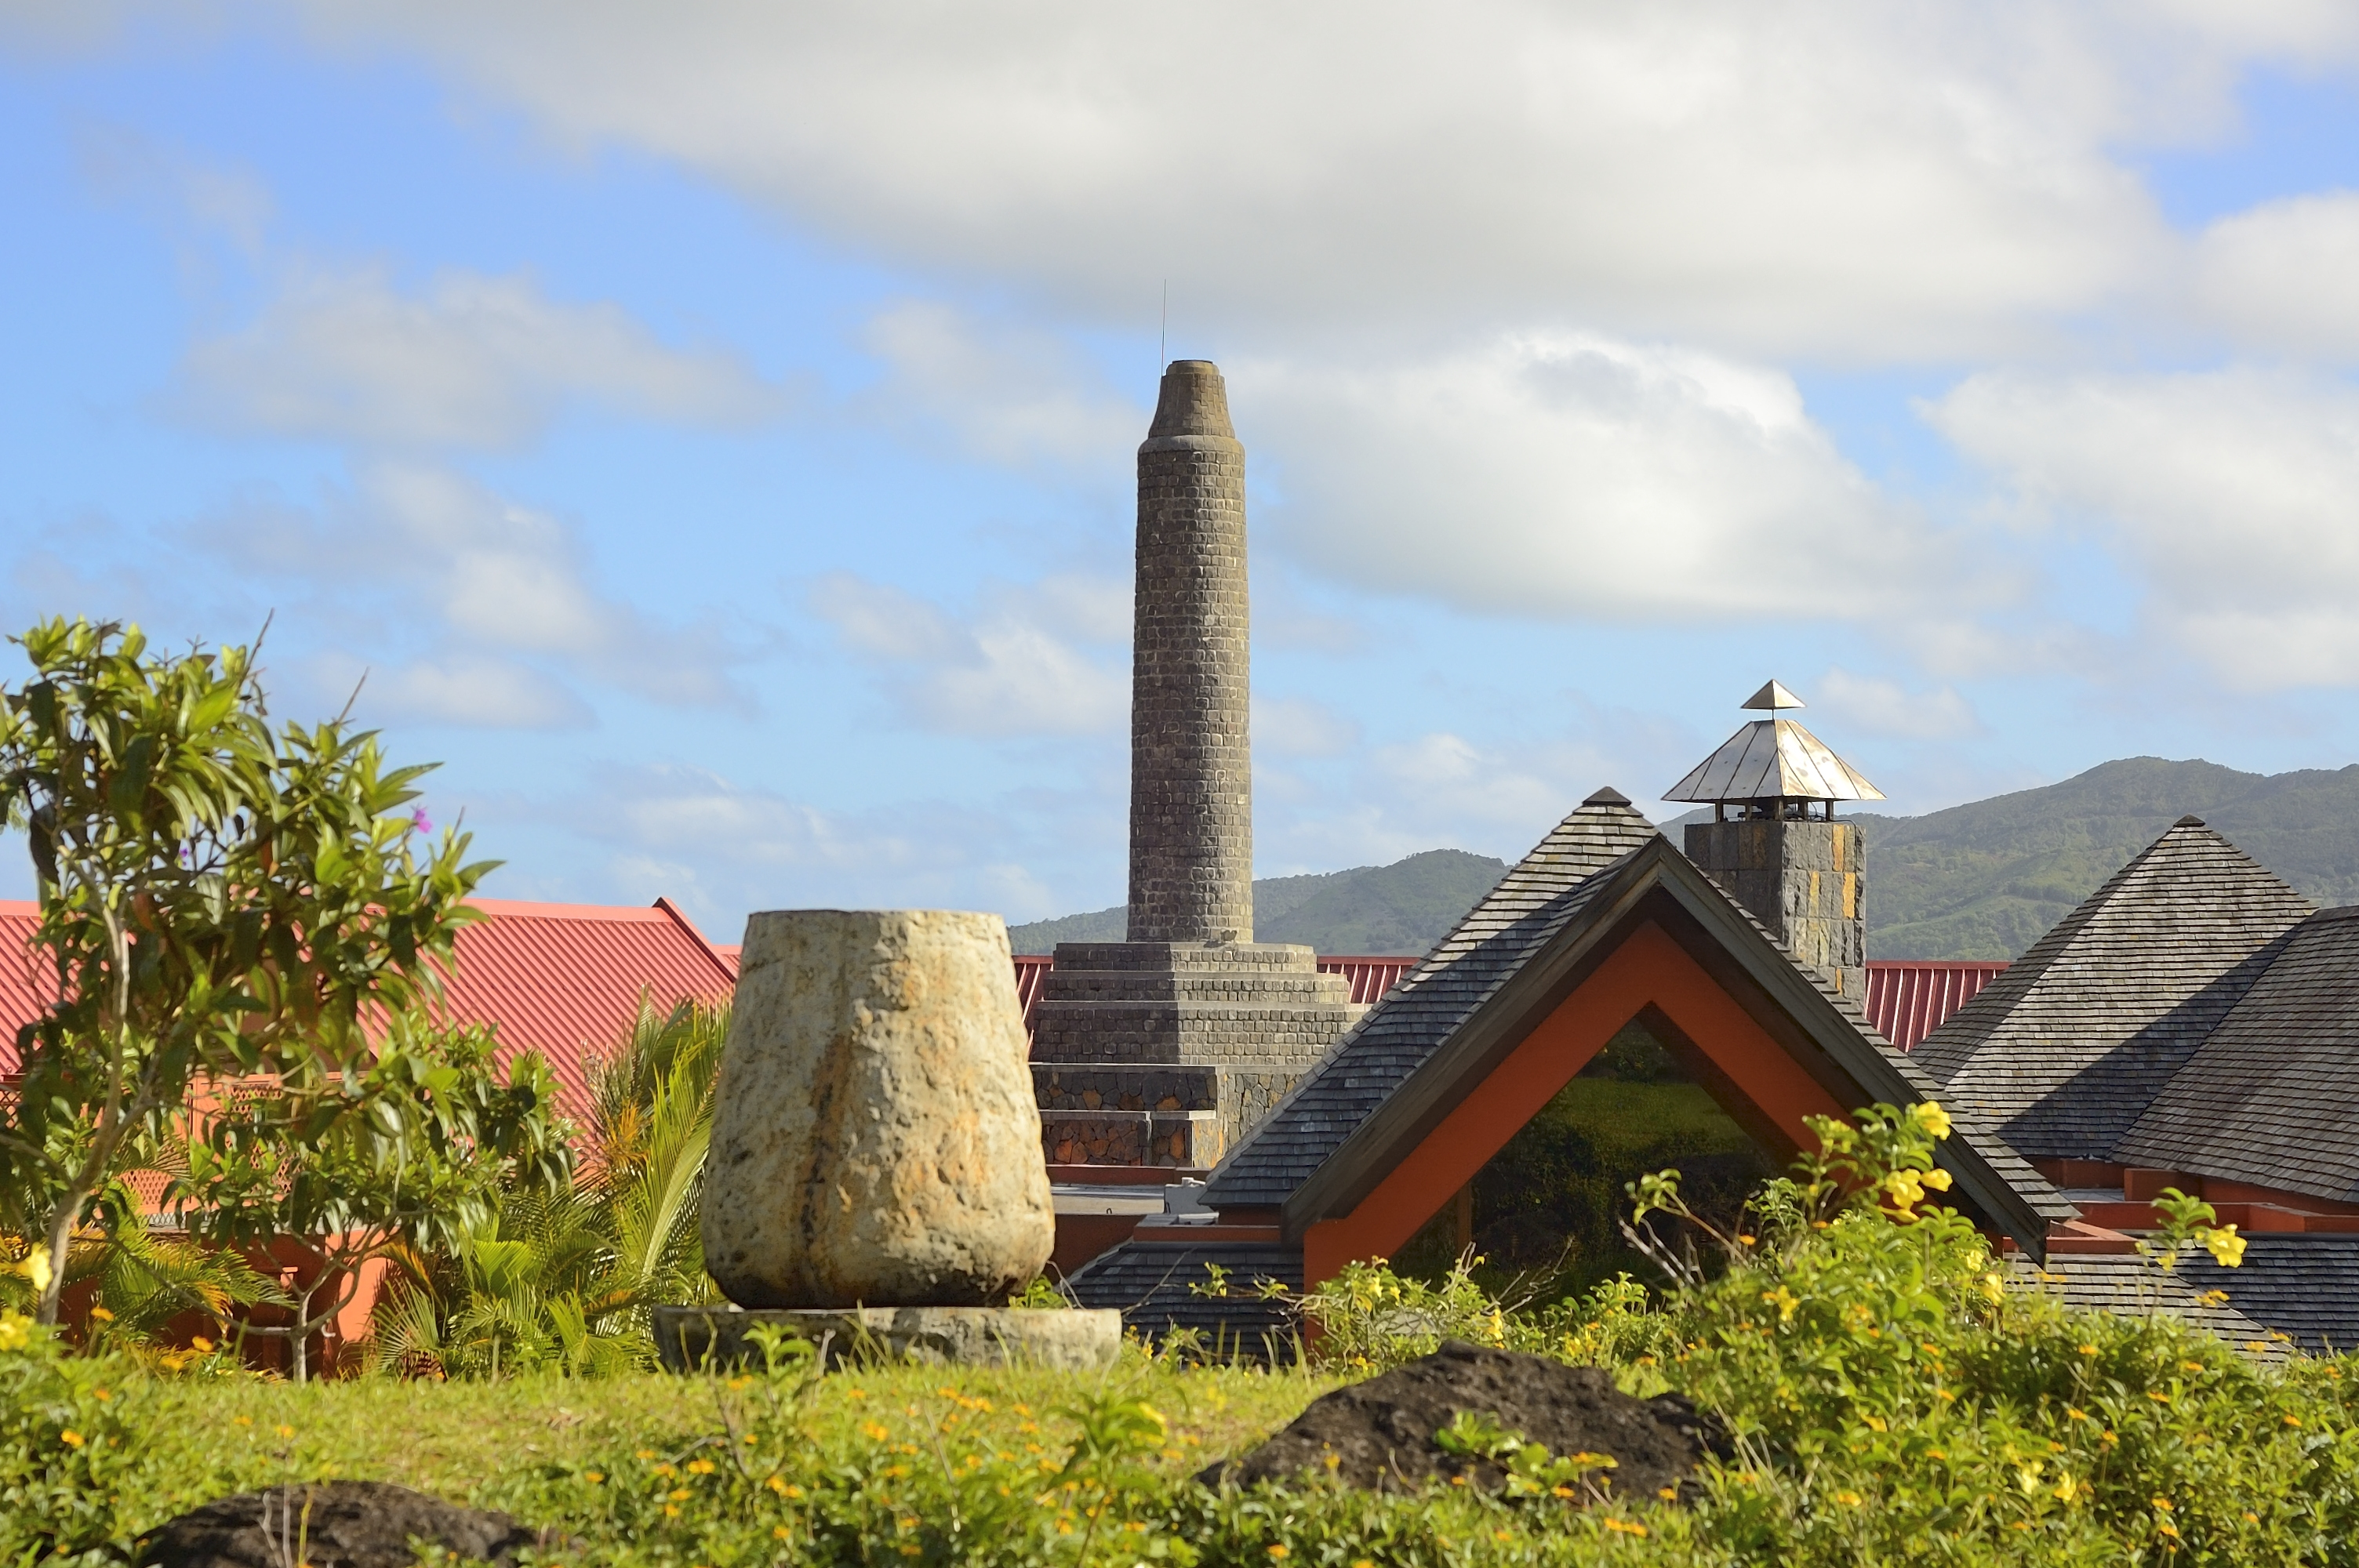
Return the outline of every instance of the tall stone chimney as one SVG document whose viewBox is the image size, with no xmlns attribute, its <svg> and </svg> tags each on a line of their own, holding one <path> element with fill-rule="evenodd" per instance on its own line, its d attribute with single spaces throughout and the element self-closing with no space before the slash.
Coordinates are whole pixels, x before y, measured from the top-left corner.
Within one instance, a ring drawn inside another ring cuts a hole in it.
<svg viewBox="0 0 2359 1568">
<path fill-rule="evenodd" d="M 1883 794 L 1797 721 L 1778 717 L 1779 711 L 1805 705 L 1774 679 L 1742 706 L 1771 716 L 1746 725 L 1664 795 L 1663 799 L 1710 803 L 1714 818 L 1686 827 L 1684 849 L 1689 858 L 1767 927 L 1797 960 L 1818 969 L 1840 993 L 1865 1002 L 1864 841 L 1858 824 L 1836 820 L 1837 802 L 1882 799 Z"/>
<path fill-rule="evenodd" d="M 1243 448 L 1232 428 L 1222 375 L 1209 361 L 1177 361 L 1168 367 L 1138 465 L 1127 942 L 1060 944 L 1033 1013 L 1033 1075 L 1049 1164 L 1207 1168 L 1318 1062 L 1364 1009 L 1351 1004 L 1345 978 L 1320 972 L 1310 947 L 1253 941 L 1249 644 Z"/>
<path fill-rule="evenodd" d="M 1167 368 L 1149 435 L 1138 449 L 1128 933 L 1130 942 L 1252 942 L 1249 629 L 1243 447 L 1232 429 L 1222 376 L 1209 361 L 1182 360 Z"/>
</svg>

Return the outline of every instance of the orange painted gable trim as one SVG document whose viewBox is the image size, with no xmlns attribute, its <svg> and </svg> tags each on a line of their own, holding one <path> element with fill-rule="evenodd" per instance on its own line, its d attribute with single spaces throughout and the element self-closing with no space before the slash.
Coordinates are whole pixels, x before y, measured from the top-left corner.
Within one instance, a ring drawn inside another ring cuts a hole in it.
<svg viewBox="0 0 2359 1568">
<path fill-rule="evenodd" d="M 1332 1278 L 1350 1260 L 1392 1256 L 1548 1103 L 1611 1038 L 1649 1005 L 1659 1009 L 1747 1099 L 1799 1148 L 1810 1142 L 1803 1119 L 1808 1115 L 1844 1116 L 1844 1108 L 1662 928 L 1650 920 L 1638 927 L 1579 985 L 1345 1217 L 1312 1223 L 1304 1235 L 1306 1286 Z"/>
</svg>

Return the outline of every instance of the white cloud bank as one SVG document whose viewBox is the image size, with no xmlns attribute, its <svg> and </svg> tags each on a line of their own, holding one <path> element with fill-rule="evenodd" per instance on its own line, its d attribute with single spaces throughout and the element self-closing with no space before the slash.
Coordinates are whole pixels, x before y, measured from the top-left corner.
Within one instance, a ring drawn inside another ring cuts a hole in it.
<svg viewBox="0 0 2359 1568">
<path fill-rule="evenodd" d="M 846 647 L 878 666 L 886 687 L 905 718 L 925 730 L 992 738 L 1100 733 L 1122 728 L 1127 722 L 1130 691 L 1125 654 L 1130 633 L 1129 585 L 1068 573 L 1027 587 L 996 589 L 973 618 L 962 620 L 898 588 L 836 572 L 813 583 L 808 599 L 812 611 L 833 624 Z"/>
<path fill-rule="evenodd" d="M 1971 377 L 1926 413 L 1959 449 L 1993 470 L 2014 493 L 2022 526 L 2093 535 L 2143 580 L 2151 596 L 2144 610 L 2153 630 L 2242 690 L 2359 685 L 2359 390 L 2342 381 L 2290 372 L 2239 369 L 2163 375 L 1986 373 Z"/>
<path fill-rule="evenodd" d="M 614 304 L 564 305 L 548 299 L 530 278 L 446 271 L 418 295 L 401 294 L 380 270 L 332 271 L 297 269 L 255 319 L 236 330 L 196 341 L 180 367 L 175 406 L 192 421 L 243 432 L 328 439 L 374 448 L 505 449 L 528 445 L 570 405 L 600 407 L 639 417 L 693 423 L 739 424 L 759 418 L 777 405 L 777 395 L 735 357 L 713 349 L 685 351 L 667 346 Z"/>
<path fill-rule="evenodd" d="M 1618 0 L 1572 6 L 1483 0 L 1440 8 L 1403 0 L 1334 0 L 1291 5 L 1207 0 L 1177 27 L 1168 11 L 1136 4 L 984 4 L 910 8 L 731 0 L 656 8 L 614 0 L 523 0 L 492 8 L 453 0 L 287 0 L 324 39 L 419 54 L 570 144 L 620 143 L 681 160 L 875 255 L 996 282 L 1130 325 L 1151 320 L 1158 279 L 1171 279 L 1180 351 L 1209 324 L 1251 322 L 1255 337 L 1549 320 L 1764 352 L 1804 351 L 1875 361 L 1988 352 L 2149 278 L 2175 243 L 2117 148 L 2203 140 L 2233 126 L 2238 75 L 2256 57 L 2310 67 L 2350 57 L 2355 30 L 2347 6 L 2269 4 L 1997 7 L 1965 0 L 1897 7 L 1869 0 Z"/>
<path fill-rule="evenodd" d="M 370 669 L 365 704 L 381 717 L 506 728 L 559 728 L 588 723 L 591 712 L 569 684 L 584 678 L 667 704 L 751 709 L 729 671 L 745 654 L 703 627 L 660 622 L 596 587 L 574 530 L 547 513 L 519 505 L 451 470 L 429 464 L 380 461 L 364 466 L 353 492 L 332 495 L 318 511 L 251 507 L 201 528 L 199 541 L 262 582 L 299 586 L 326 650 L 314 661 L 314 679 L 346 685 Z M 387 662 L 382 651 L 423 639 L 432 652 Z M 363 642 L 378 653 L 365 660 L 353 648 Z"/>
<path fill-rule="evenodd" d="M 1809 418 L 1795 384 L 1784 373 L 1680 349 L 1628 343 L 1589 334 L 1518 334 L 1433 360 L 1350 370 L 1291 362 L 1243 362 L 1230 370 L 1231 403 L 1273 453 L 1283 506 L 1266 517 L 1296 557 L 1369 587 L 1435 596 L 1465 608 L 1611 619 L 1890 616 L 1935 589 L 1954 600 L 1970 589 L 1940 539 L 1859 474 Z"/>
</svg>

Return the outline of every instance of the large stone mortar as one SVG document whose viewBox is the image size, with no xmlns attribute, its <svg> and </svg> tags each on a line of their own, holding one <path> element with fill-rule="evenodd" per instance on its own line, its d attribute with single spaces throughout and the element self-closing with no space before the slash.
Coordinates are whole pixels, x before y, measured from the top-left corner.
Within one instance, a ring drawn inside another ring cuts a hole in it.
<svg viewBox="0 0 2359 1568">
<path fill-rule="evenodd" d="M 722 1061 L 701 1226 L 708 1270 L 732 1302 L 752 1308 L 976 1307 L 996 1303 L 1039 1274 L 1054 1246 L 1054 1217 L 1006 929 L 998 915 L 941 911 L 785 911 L 753 914 L 746 928 L 731 1030 Z"/>
</svg>

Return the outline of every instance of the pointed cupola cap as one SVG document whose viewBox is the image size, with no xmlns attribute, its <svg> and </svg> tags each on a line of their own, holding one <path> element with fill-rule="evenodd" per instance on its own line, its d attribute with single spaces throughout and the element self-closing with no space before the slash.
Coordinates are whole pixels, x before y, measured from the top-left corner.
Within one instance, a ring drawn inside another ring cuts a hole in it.
<svg viewBox="0 0 2359 1568">
<path fill-rule="evenodd" d="M 1772 679 L 1742 706 L 1748 709 L 1767 709 L 1773 717 L 1747 724 L 1661 797 L 1666 800 L 1725 804 L 1734 802 L 1881 800 L 1885 795 L 1797 721 L 1775 717 L 1780 709 L 1805 706 L 1789 689 Z"/>
</svg>

